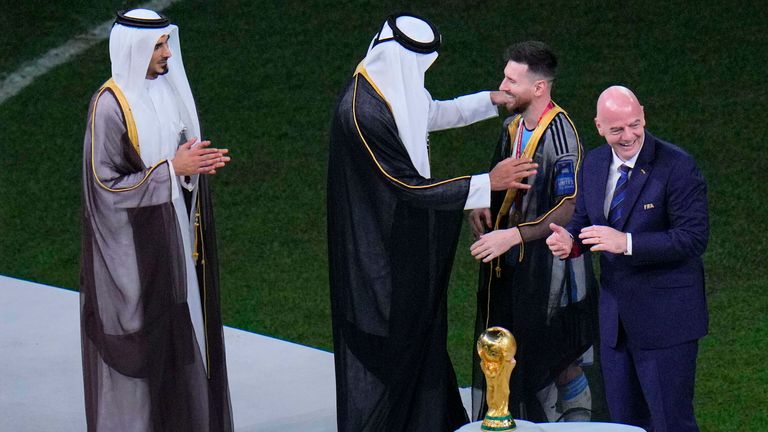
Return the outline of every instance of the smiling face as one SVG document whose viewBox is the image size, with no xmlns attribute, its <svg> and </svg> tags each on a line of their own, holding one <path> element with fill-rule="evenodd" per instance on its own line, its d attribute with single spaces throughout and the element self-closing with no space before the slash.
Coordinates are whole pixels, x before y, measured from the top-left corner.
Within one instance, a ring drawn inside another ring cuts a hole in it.
<svg viewBox="0 0 768 432">
<path fill-rule="evenodd" d="M 629 160 L 639 152 L 643 144 L 645 121 L 643 108 L 630 90 L 623 87 L 615 86 L 604 91 L 598 100 L 595 123 L 599 133 L 613 149 L 617 156 L 624 161 Z"/>
<path fill-rule="evenodd" d="M 155 79 L 160 75 L 165 75 L 168 71 L 168 60 L 172 55 L 168 43 L 169 35 L 164 35 L 160 37 L 155 45 L 154 49 L 148 68 L 146 78 L 151 80 Z"/>
<path fill-rule="evenodd" d="M 510 112 L 521 113 L 530 105 L 535 95 L 537 81 L 534 75 L 528 69 L 528 65 L 511 61 L 509 61 L 504 70 L 504 78 L 498 89 L 502 91 L 510 98 L 510 102 L 505 104 L 506 109 Z"/>
</svg>

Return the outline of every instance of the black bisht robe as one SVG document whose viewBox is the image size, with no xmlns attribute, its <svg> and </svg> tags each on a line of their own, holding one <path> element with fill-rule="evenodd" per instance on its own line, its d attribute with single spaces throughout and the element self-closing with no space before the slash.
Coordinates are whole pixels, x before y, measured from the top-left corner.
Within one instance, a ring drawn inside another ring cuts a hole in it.
<svg viewBox="0 0 768 432">
<path fill-rule="evenodd" d="M 82 242 L 80 283 L 81 333 L 86 416 L 89 431 L 233 432 L 220 308 L 218 262 L 211 198 L 207 177 L 200 175 L 195 202 L 188 202 L 189 208 L 199 211 L 196 248 L 198 256 L 196 268 L 204 319 L 206 369 L 194 334 L 188 303 L 183 241 L 171 197 L 168 161 L 147 168 L 128 137 L 125 115 L 111 92 L 103 90 L 92 98 L 84 148 Z"/>
<path fill-rule="evenodd" d="M 597 285 L 593 272 L 589 251 L 577 259 L 570 259 L 557 263 L 548 247 L 545 237 L 530 239 L 512 248 L 490 264 L 480 264 L 475 339 L 488 327 L 501 326 L 512 332 L 517 341 L 516 366 L 511 375 L 509 409 L 512 417 L 538 422 L 548 421 L 536 396 L 537 392 L 554 381 L 559 374 L 597 342 Z M 500 229 L 523 223 L 548 225 L 547 216 L 567 198 L 554 194 L 561 162 L 570 162 L 576 170 L 580 169 L 581 151 L 578 137 L 566 113 L 562 112 L 547 126 L 533 155 L 534 162 L 540 164 L 531 189 L 517 192 L 522 195 L 517 202 L 520 221 L 510 222 L 508 214 L 501 216 Z M 485 398 L 485 378 L 480 368 L 480 359 L 475 352 L 473 364 L 473 419 L 482 420 L 487 409 Z M 492 159 L 491 168 L 512 154 L 512 148 L 507 120 Z M 498 219 L 506 191 L 492 191 L 491 196 L 491 212 L 493 222 Z M 599 389 L 593 396 L 593 410 L 601 406 L 602 383 L 590 379 L 590 387 Z M 584 298 L 574 299 L 576 290 L 583 290 Z M 553 286 L 552 279 L 562 279 L 561 284 Z M 568 221 L 551 220 L 564 226 Z M 562 298 L 568 298 L 564 303 L 558 302 Z M 501 265 L 497 274 L 497 261 Z"/>
<path fill-rule="evenodd" d="M 384 99 L 362 75 L 356 74 L 348 84 L 338 102 L 332 123 L 328 172 L 327 204 L 330 284 L 336 375 L 338 426 L 340 432 L 452 431 L 469 421 L 458 394 L 456 378 L 447 350 L 447 288 L 470 182 L 469 176 L 442 181 L 420 177 L 400 139 L 393 115 Z"/>
</svg>

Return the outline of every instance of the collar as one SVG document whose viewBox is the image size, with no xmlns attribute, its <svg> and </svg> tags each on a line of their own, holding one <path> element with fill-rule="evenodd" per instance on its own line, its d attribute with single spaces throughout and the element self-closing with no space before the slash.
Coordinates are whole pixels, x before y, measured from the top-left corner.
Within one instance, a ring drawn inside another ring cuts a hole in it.
<svg viewBox="0 0 768 432">
<path fill-rule="evenodd" d="M 643 142 L 639 150 L 633 157 L 626 161 L 620 159 L 612 148 L 611 149 L 612 158 L 611 167 L 612 170 L 616 170 L 617 168 L 623 164 L 628 166 L 630 169 L 634 168 L 638 158 L 642 151 L 648 137 L 644 135 Z"/>
</svg>

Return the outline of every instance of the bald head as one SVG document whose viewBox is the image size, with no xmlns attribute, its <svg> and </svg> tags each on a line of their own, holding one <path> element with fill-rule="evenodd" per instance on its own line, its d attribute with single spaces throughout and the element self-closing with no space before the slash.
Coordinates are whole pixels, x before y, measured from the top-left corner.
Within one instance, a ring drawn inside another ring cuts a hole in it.
<svg viewBox="0 0 768 432">
<path fill-rule="evenodd" d="M 627 88 L 622 86 L 612 86 L 603 91 L 599 97 L 597 103 L 597 118 L 601 118 L 632 113 L 642 113 L 642 107 L 633 92 Z"/>
<path fill-rule="evenodd" d="M 604 137 L 619 158 L 625 161 L 630 159 L 639 152 L 643 142 L 645 121 L 643 108 L 634 93 L 626 87 L 620 86 L 612 86 L 603 91 L 597 100 L 597 110 L 595 122 L 599 134 Z"/>
</svg>

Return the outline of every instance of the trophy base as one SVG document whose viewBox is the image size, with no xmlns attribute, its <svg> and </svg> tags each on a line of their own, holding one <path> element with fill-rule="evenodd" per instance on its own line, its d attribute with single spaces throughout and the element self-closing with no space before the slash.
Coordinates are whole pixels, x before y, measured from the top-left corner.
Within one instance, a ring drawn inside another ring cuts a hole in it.
<svg viewBox="0 0 768 432">
<path fill-rule="evenodd" d="M 508 432 L 516 430 L 516 424 L 514 419 L 509 415 L 498 417 L 486 415 L 484 419 L 481 424 L 481 430 L 489 432 Z"/>
<path fill-rule="evenodd" d="M 515 420 L 516 428 L 511 430 L 515 432 L 541 432 L 544 430 L 532 422 L 522 420 Z M 482 422 L 478 421 L 473 423 L 468 424 L 457 430 L 456 432 L 485 432 L 481 425 Z"/>
</svg>

